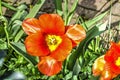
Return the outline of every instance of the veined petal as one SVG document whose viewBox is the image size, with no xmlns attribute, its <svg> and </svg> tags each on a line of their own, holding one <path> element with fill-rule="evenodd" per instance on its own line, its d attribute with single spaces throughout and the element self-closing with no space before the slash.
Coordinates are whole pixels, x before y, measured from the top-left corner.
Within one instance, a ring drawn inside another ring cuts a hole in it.
<svg viewBox="0 0 120 80">
<path fill-rule="evenodd" d="M 27 33 L 25 34 L 31 35 L 29 34 L 35 33 L 39 31 L 40 31 L 40 29 L 39 20 L 38 20 L 34 18 L 29 18 L 25 20 L 24 20 L 22 24 L 22 26 L 23 30 Z"/>
<path fill-rule="evenodd" d="M 105 64 L 106 63 L 104 59 L 104 55 L 102 56 L 101 56 L 95 60 L 95 61 L 92 68 L 93 74 L 95 76 L 101 75 L 102 71 L 103 72 Z"/>
<path fill-rule="evenodd" d="M 113 51 L 107 51 L 104 58 L 105 58 L 105 59 L 108 63 L 111 62 L 109 63 L 114 62 L 114 58 L 115 54 L 114 56 Z"/>
<path fill-rule="evenodd" d="M 63 35 L 65 31 L 64 23 L 62 19 L 59 15 L 55 14 L 44 14 L 40 16 L 39 19 L 40 25 L 43 31 L 44 32 L 48 34 L 54 34 L 59 35 Z"/>
<path fill-rule="evenodd" d="M 71 40 L 66 37 L 67 36 L 62 36 L 61 39 L 62 37 L 62 42 L 61 43 L 57 48 L 55 51 L 51 52 L 50 56 L 59 61 L 64 61 L 69 54 L 72 49 L 72 44 Z"/>
<path fill-rule="evenodd" d="M 44 56 L 48 55 L 50 51 L 49 50 L 47 45 L 45 41 L 45 36 L 41 33 L 40 32 L 38 33 L 32 34 L 27 37 L 25 41 L 25 46 L 27 51 L 30 55 L 37 56 Z"/>
<path fill-rule="evenodd" d="M 117 74 L 113 72 L 112 71 L 110 65 L 104 60 L 104 56 L 106 56 L 105 55 L 101 56 L 95 60 L 95 64 L 94 62 L 92 70 L 93 71 L 93 75 L 96 76 L 100 76 L 100 80 L 111 80 L 117 76 Z"/>
<path fill-rule="evenodd" d="M 42 74 L 44 74 L 48 76 L 51 76 L 56 74 L 59 73 L 62 68 L 62 62 L 59 62 L 57 61 L 53 58 L 49 56 L 45 56 L 47 57 L 42 57 L 39 63 L 38 64 L 38 68 Z"/>
<path fill-rule="evenodd" d="M 73 39 L 73 42 L 77 44 L 81 41 L 86 37 L 86 33 L 84 28 L 80 25 L 76 24 L 77 25 L 72 25 L 68 26 L 68 28 L 66 32 L 66 34 L 72 41 Z"/>
<path fill-rule="evenodd" d="M 119 60 L 120 56 L 120 47 L 119 43 L 117 44 L 113 42 L 111 42 L 111 46 L 109 50 L 106 52 L 105 57 L 105 61 L 110 65 L 111 71 L 117 74 L 120 74 L 120 58 Z"/>
<path fill-rule="evenodd" d="M 109 64 L 106 63 L 103 71 L 102 72 L 100 80 L 111 80 L 117 76 L 117 74 L 116 74 L 113 72 L 112 72 L 110 67 Z"/>
</svg>

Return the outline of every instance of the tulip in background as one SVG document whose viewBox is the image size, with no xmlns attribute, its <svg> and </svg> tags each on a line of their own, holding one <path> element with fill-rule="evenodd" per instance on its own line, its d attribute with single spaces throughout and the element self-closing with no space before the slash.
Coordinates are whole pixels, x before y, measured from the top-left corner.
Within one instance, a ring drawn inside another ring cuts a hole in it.
<svg viewBox="0 0 120 80">
<path fill-rule="evenodd" d="M 116 77 L 120 74 L 120 43 L 117 43 L 111 42 L 111 46 L 109 50 L 107 51 L 105 55 L 101 56 L 95 60 L 94 64 L 93 65 L 93 75 L 96 76 L 100 76 L 100 80 L 111 80 Z"/>
<path fill-rule="evenodd" d="M 65 59 L 66 59 L 73 47 L 74 47 L 81 41 L 86 37 L 86 33 L 83 27 L 77 24 L 68 26 L 64 26 L 64 23 L 62 19 L 59 15 L 55 14 L 44 14 L 40 15 L 39 19 L 31 18 L 29 18 L 23 21 L 22 25 L 23 29 L 26 33 L 28 36 L 25 40 L 25 46 L 28 53 L 33 56 L 39 56 L 39 60 L 40 59 L 38 64 L 38 68 L 40 71 L 42 73 L 46 75 L 51 76 L 56 74 L 59 73 L 62 68 L 62 64 Z"/>
</svg>

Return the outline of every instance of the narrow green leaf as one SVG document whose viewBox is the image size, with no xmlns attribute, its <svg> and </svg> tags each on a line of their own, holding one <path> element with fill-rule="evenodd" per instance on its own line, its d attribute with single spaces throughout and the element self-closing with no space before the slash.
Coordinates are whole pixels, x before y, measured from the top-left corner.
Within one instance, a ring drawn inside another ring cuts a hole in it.
<svg viewBox="0 0 120 80">
<path fill-rule="evenodd" d="M 78 75 L 81 70 L 80 63 L 79 65 L 79 60 L 77 59 L 75 64 L 73 68 L 73 75 Z"/>
<path fill-rule="evenodd" d="M 2 16 L 2 9 L 1 0 L 0 1 L 0 16 Z"/>
<path fill-rule="evenodd" d="M 7 42 L 9 43 L 9 35 L 8 35 L 7 26 L 8 26 L 8 22 L 7 19 L 4 16 L 0 16 L 0 22 L 1 24 L 0 24 L 0 27 L 3 27 L 3 29 L 2 30 L 5 31 L 2 33 L 4 35 L 6 36 Z M 4 30 L 3 29 L 4 29 Z M 4 34 L 3 33 L 4 33 Z M 0 36 L 1 36 L 1 35 Z"/>
<path fill-rule="evenodd" d="M 62 10 L 62 0 L 54 0 L 56 9 L 56 13 L 60 15 L 61 17 L 63 13 Z"/>
<path fill-rule="evenodd" d="M 99 80 L 99 76 L 94 77 L 93 75 L 90 79 L 91 80 Z"/>
<path fill-rule="evenodd" d="M 23 4 L 24 5 L 20 5 L 18 8 L 17 6 L 18 10 L 12 17 L 9 23 L 10 26 L 11 24 L 14 20 L 18 20 L 24 15 L 26 15 L 26 13 L 25 9 L 27 9 L 27 6 Z"/>
<path fill-rule="evenodd" d="M 8 23 L 7 19 L 3 16 L 0 16 L 0 22 L 2 22 L 3 20 L 4 24 L 3 22 L 4 26 L 5 27 Z"/>
<path fill-rule="evenodd" d="M 29 55 L 26 53 L 26 48 L 25 50 L 24 44 L 20 43 L 11 42 L 10 44 L 11 48 L 17 52 L 17 53 L 21 55 L 29 62 L 34 65 L 38 64 L 37 63 L 37 62 L 34 57 Z"/>
<path fill-rule="evenodd" d="M 80 16 L 79 16 L 77 21 L 76 21 L 79 25 L 80 23 L 87 32 L 88 28 L 85 24 L 85 23 L 84 19 Z"/>
<path fill-rule="evenodd" d="M 63 12 L 65 23 L 65 25 L 67 25 L 67 21 L 68 9 L 68 0 L 65 0 L 64 9 L 64 14 Z"/>
<path fill-rule="evenodd" d="M 21 29 L 17 34 L 14 39 L 15 42 L 18 42 L 20 38 L 21 38 L 24 33 L 23 29 L 22 31 Z"/>
<path fill-rule="evenodd" d="M 4 2 L 2 2 L 2 6 L 3 6 L 14 11 L 18 11 L 16 10 L 18 9 L 9 4 Z"/>
<path fill-rule="evenodd" d="M 16 20 L 12 23 L 12 27 L 10 33 L 10 37 L 11 35 L 14 39 L 15 38 L 17 33 L 18 33 L 21 28 L 21 26 L 22 22 L 20 20 Z"/>
<path fill-rule="evenodd" d="M 25 4 L 21 4 L 21 5 L 17 7 L 18 8 L 16 9 L 21 11 L 27 9 L 27 6 Z"/>
<path fill-rule="evenodd" d="M 72 79 L 73 80 L 78 80 L 77 76 L 75 74 Z"/>
<path fill-rule="evenodd" d="M 67 74 L 66 74 L 63 80 L 68 80 L 72 78 L 72 71 L 71 71 Z"/>
<path fill-rule="evenodd" d="M 69 13 L 68 14 L 66 22 L 66 24 L 67 26 L 70 22 L 72 18 L 76 8 L 78 3 L 78 0 L 75 0 L 73 5 Z"/>
<path fill-rule="evenodd" d="M 3 38 L 5 35 L 4 27 L 6 27 L 8 23 L 7 19 L 3 16 L 0 16 L 0 38 Z"/>
<path fill-rule="evenodd" d="M 105 15 L 109 12 L 104 12 L 106 13 L 103 13 L 96 17 L 88 21 L 82 23 L 81 25 L 87 27 L 85 28 L 90 29 L 92 25 L 99 21 L 100 20 L 105 17 Z"/>
<path fill-rule="evenodd" d="M 0 39 L 0 50 L 7 49 L 7 44 L 4 40 Z"/>
<path fill-rule="evenodd" d="M 12 25 L 13 25 L 11 30 L 12 32 L 11 31 L 11 35 L 14 39 L 14 42 L 18 42 L 19 40 L 22 36 L 21 34 L 23 34 L 23 30 L 21 30 L 21 26 L 22 22 L 18 20 L 15 20 Z"/>
<path fill-rule="evenodd" d="M 28 15 L 27 14 L 26 18 L 31 18 L 35 16 L 38 12 L 40 8 L 41 8 L 45 1 L 46 0 L 38 0 L 38 1 L 33 7 L 30 11 Z"/>
<path fill-rule="evenodd" d="M 7 69 L 2 69 L 4 70 L 0 70 L 0 76 L 5 74 L 5 73 Z"/>
<path fill-rule="evenodd" d="M 33 7 L 29 13 L 25 18 L 26 19 L 27 18 L 31 18 L 35 17 L 35 16 L 38 12 L 40 8 L 41 8 L 45 1 L 46 0 L 38 0 L 38 1 Z M 18 33 L 17 36 L 16 41 L 15 39 L 16 42 L 21 38 L 24 33 L 25 32 L 21 29 Z"/>
<path fill-rule="evenodd" d="M 88 41 L 94 37 L 98 35 L 99 35 L 104 32 L 107 26 L 108 22 L 107 20 L 105 23 L 97 25 L 91 29 L 87 32 L 87 35 L 85 40 Z"/>
</svg>

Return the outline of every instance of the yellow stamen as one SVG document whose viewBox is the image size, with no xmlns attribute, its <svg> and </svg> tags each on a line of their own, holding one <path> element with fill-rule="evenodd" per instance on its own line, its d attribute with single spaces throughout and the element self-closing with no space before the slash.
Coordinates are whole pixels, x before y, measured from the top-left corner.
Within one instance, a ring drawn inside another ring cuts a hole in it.
<svg viewBox="0 0 120 80">
<path fill-rule="evenodd" d="M 120 58 L 119 56 L 115 63 L 117 66 L 120 66 Z"/>
<path fill-rule="evenodd" d="M 61 37 L 60 36 L 52 35 L 47 35 L 45 39 L 49 48 L 51 52 L 55 50 L 56 50 L 56 49 L 62 41 Z"/>
</svg>

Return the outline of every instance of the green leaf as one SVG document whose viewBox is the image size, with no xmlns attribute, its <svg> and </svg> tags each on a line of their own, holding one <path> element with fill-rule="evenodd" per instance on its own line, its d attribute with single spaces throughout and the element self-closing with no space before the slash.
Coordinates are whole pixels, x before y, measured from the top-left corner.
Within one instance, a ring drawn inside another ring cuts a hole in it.
<svg viewBox="0 0 120 80">
<path fill-rule="evenodd" d="M 21 28 L 21 26 L 22 22 L 19 20 L 15 20 L 12 24 L 12 29 L 11 27 L 10 35 L 11 37 L 16 38 L 16 34 L 18 33 Z M 15 41 L 17 39 L 13 40 Z"/>
<path fill-rule="evenodd" d="M 0 76 L 5 74 L 5 73 L 7 69 L 2 69 L 4 70 L 0 70 Z"/>
<path fill-rule="evenodd" d="M 8 23 L 7 19 L 3 16 L 0 16 L 0 22 L 4 21 L 3 22 L 3 23 L 0 24 L 0 28 L 2 24 L 2 27 L 5 27 Z"/>
<path fill-rule="evenodd" d="M 89 30 L 88 30 L 87 34 L 86 39 L 85 38 L 86 43 L 91 39 L 98 35 L 99 35 L 105 31 L 108 23 L 108 21 L 105 22 L 105 23 L 97 25 Z"/>
<path fill-rule="evenodd" d="M 105 23 L 95 26 L 88 31 L 87 34 L 86 38 L 80 43 L 75 52 L 70 55 L 68 64 L 68 68 L 69 70 L 73 70 L 73 66 L 74 66 L 77 59 L 78 58 L 81 56 L 83 56 L 83 54 L 85 51 L 86 48 L 87 50 L 87 45 L 91 39 L 98 35 L 99 35 L 104 32 L 107 26 L 107 20 Z"/>
<path fill-rule="evenodd" d="M 65 0 L 64 9 L 63 16 L 64 14 L 65 25 L 67 25 L 67 21 L 68 9 L 68 0 Z"/>
<path fill-rule="evenodd" d="M 73 5 L 71 9 L 70 8 L 70 12 L 67 13 L 67 16 L 65 20 L 65 25 L 68 25 L 70 22 L 72 18 L 76 8 L 78 3 L 78 0 L 75 0 Z"/>
<path fill-rule="evenodd" d="M 8 23 L 7 19 L 3 16 L 0 16 L 0 38 L 6 37 L 5 36 L 5 28 L 7 27 Z"/>
<path fill-rule="evenodd" d="M 35 65 L 37 64 L 37 62 L 33 56 L 31 56 L 26 53 L 26 48 L 25 50 L 24 44 L 20 43 L 11 42 L 10 44 L 11 48 L 17 52 L 17 53 L 21 55 L 28 61 L 32 64 Z"/>
<path fill-rule="evenodd" d="M 27 14 L 26 18 L 32 18 L 37 14 L 39 10 L 42 6 L 44 4 L 45 0 L 38 0 L 38 1 L 33 7 L 30 11 L 28 15 Z"/>
<path fill-rule="evenodd" d="M 1 0 L 0 1 L 0 16 L 2 16 L 2 9 Z"/>
<path fill-rule="evenodd" d="M 7 43 L 2 39 L 0 39 L 0 48 L 1 50 L 6 49 L 7 49 Z"/>
<path fill-rule="evenodd" d="M 104 12 L 106 13 L 103 13 L 96 17 L 88 21 L 82 23 L 81 25 L 87 27 L 85 28 L 90 29 L 92 25 L 99 21 L 103 18 L 105 17 L 105 15 L 109 12 Z"/>
<path fill-rule="evenodd" d="M 81 67 L 79 63 L 79 60 L 77 59 L 75 64 L 73 68 L 73 75 L 78 75 L 81 70 Z"/>
<path fill-rule="evenodd" d="M 54 0 L 56 9 L 56 13 L 60 15 L 61 17 L 63 13 L 62 10 L 62 0 Z"/>
<path fill-rule="evenodd" d="M 75 74 L 72 79 L 73 80 L 78 80 L 77 76 Z"/>
<path fill-rule="evenodd" d="M 24 16 L 28 14 L 27 13 L 25 9 L 27 9 L 27 6 L 23 4 L 17 7 L 18 10 L 17 11 L 12 17 L 9 23 L 10 26 L 13 21 L 21 19 L 22 16 L 26 17 Z"/>
<path fill-rule="evenodd" d="M 38 1 L 33 7 L 30 11 L 29 14 L 24 18 L 26 19 L 27 18 L 31 18 L 35 17 L 35 16 L 38 12 L 40 8 L 41 8 L 45 1 L 46 0 L 38 0 Z M 25 32 L 21 29 L 18 33 L 17 35 L 17 39 L 15 40 L 16 42 L 19 41 L 19 40 L 22 36 L 24 33 Z"/>
<path fill-rule="evenodd" d="M 3 6 L 14 11 L 18 11 L 16 10 L 18 9 L 9 4 L 4 2 L 2 2 L 2 6 Z"/>
<path fill-rule="evenodd" d="M 22 36 L 21 34 L 25 33 L 22 31 L 24 30 L 20 30 L 17 34 L 14 39 L 14 42 L 18 42 L 19 40 Z"/>
<path fill-rule="evenodd" d="M 89 79 L 92 80 L 99 80 L 99 76 L 95 77 L 93 76 Z"/>
<path fill-rule="evenodd" d="M 72 71 L 69 72 L 69 73 L 65 75 L 64 80 L 68 80 L 72 78 Z"/>
<path fill-rule="evenodd" d="M 5 35 L 4 27 L 0 26 L 0 38 L 3 38 Z"/>
</svg>

